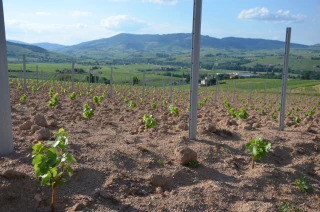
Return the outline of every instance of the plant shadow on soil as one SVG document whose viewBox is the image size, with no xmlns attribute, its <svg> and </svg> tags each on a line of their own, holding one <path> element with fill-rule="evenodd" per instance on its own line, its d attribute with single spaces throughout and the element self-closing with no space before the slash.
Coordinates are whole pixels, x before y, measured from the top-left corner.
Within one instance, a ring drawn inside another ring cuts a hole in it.
<svg viewBox="0 0 320 212">
<path fill-rule="evenodd" d="M 225 175 L 214 169 L 205 165 L 201 164 L 199 168 L 192 169 L 185 167 L 182 168 L 169 177 L 168 176 L 168 181 L 166 187 L 165 185 L 164 189 L 170 191 L 175 190 L 181 187 L 195 185 L 199 183 L 198 179 L 202 181 L 210 180 L 223 182 L 224 183 L 231 189 L 234 187 L 229 184 L 226 183 L 239 183 L 240 181 L 234 177 L 232 176 Z"/>
<path fill-rule="evenodd" d="M 1 176 L 0 177 L 1 185 L 0 196 L 0 211 L 9 211 L 15 207 L 15 211 L 28 212 L 32 211 L 39 212 L 51 211 L 51 187 L 40 187 L 40 180 L 26 176 L 20 179 L 7 179 Z M 96 170 L 87 168 L 79 168 L 74 170 L 74 175 L 66 183 L 63 187 L 58 187 L 56 195 L 56 200 L 55 204 L 56 212 L 60 211 L 64 211 L 74 205 L 80 200 L 88 198 L 94 201 L 87 209 L 91 211 L 96 207 L 95 203 L 96 199 L 97 190 L 101 188 L 105 182 L 107 177 L 106 174 Z M 122 204 L 118 201 L 105 200 L 99 203 L 106 207 L 111 209 L 128 208 L 133 211 L 140 211 L 133 208 Z M 41 194 L 41 201 L 38 205 L 34 198 L 36 194 Z"/>
</svg>

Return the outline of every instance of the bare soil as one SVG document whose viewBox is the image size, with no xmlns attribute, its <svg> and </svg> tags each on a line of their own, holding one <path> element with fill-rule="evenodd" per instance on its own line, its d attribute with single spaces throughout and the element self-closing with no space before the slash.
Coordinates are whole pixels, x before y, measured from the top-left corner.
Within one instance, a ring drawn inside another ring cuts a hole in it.
<svg viewBox="0 0 320 212">
<path fill-rule="evenodd" d="M 274 121 L 270 115 L 273 111 L 278 114 L 276 100 L 272 95 L 268 96 L 266 105 L 261 102 L 262 94 L 254 94 L 251 104 L 247 105 L 248 119 L 242 120 L 231 118 L 223 104 L 222 95 L 216 103 L 212 97 L 198 111 L 198 131 L 197 140 L 188 140 L 188 119 L 187 102 L 188 94 L 182 91 L 174 91 L 174 98 L 181 113 L 177 116 L 168 113 L 168 106 L 162 105 L 162 90 L 153 97 L 153 90 L 149 89 L 144 105 L 139 103 L 141 90 L 135 87 L 134 94 L 130 96 L 128 87 L 118 87 L 119 96 L 115 94 L 112 99 L 105 97 L 100 107 L 92 104 L 92 95 L 101 95 L 104 88 L 97 88 L 95 92 L 89 96 L 79 97 L 73 103 L 67 96 L 71 93 L 63 94 L 56 85 L 54 90 L 60 94 L 59 105 L 52 109 L 47 106 L 49 86 L 46 86 L 36 93 L 28 92 L 28 101 L 20 106 L 19 99 L 22 94 L 14 83 L 11 87 L 11 98 L 14 144 L 14 153 L 0 158 L 0 211 L 11 212 L 50 211 L 51 191 L 50 187 L 41 187 L 39 180 L 35 176 L 32 164 L 32 145 L 37 142 L 34 133 L 30 130 L 20 130 L 19 126 L 24 122 L 33 118 L 37 114 L 44 114 L 48 122 L 56 121 L 57 127 L 47 126 L 51 133 L 62 127 L 69 133 L 71 143 L 68 147 L 78 162 L 74 167 L 74 174 L 63 187 L 58 187 L 56 201 L 56 211 L 143 211 L 235 211 L 252 212 L 279 211 L 279 206 L 285 201 L 305 211 L 315 212 L 320 211 L 320 137 L 318 139 L 320 114 L 318 110 L 312 117 L 303 118 L 303 112 L 309 111 L 319 100 L 315 98 L 309 103 L 309 97 L 291 99 L 288 109 L 300 107 L 301 123 L 293 123 L 293 116 L 286 118 L 284 131 L 278 131 L 278 118 Z M 251 157 L 244 147 L 250 138 L 260 137 L 272 143 L 272 151 L 264 158 L 256 163 L 255 169 L 251 169 Z M 186 146 L 197 152 L 200 165 L 197 169 L 180 165 L 174 158 L 174 149 L 181 146 Z M 152 114 L 157 120 L 157 128 L 145 130 L 141 120 L 144 113 Z M 151 174 L 165 175 L 167 179 L 166 185 L 161 189 L 151 184 L 149 178 Z M 300 191 L 292 182 L 305 176 L 312 189 L 308 192 Z M 95 110 L 95 115 L 92 120 L 83 119 L 82 112 L 84 103 L 89 103 Z M 15 170 L 25 174 L 22 178 L 9 178 L 2 175 L 8 170 Z M 239 93 L 232 105 L 237 109 L 244 106 L 240 99 L 246 99 L 247 95 Z M 138 107 L 131 110 L 121 97 L 122 95 L 135 100 Z M 206 131 L 205 126 L 209 123 L 217 127 L 215 132 Z M 204 91 L 200 96 L 200 100 L 211 95 L 210 91 Z M 265 108 L 267 115 L 260 115 L 259 109 Z M 150 104 L 153 100 L 157 105 L 157 109 L 152 109 Z M 226 93 L 227 97 L 231 103 L 232 95 Z M 166 90 L 166 99 L 170 91 Z M 85 90 L 77 87 L 76 91 Z"/>
</svg>

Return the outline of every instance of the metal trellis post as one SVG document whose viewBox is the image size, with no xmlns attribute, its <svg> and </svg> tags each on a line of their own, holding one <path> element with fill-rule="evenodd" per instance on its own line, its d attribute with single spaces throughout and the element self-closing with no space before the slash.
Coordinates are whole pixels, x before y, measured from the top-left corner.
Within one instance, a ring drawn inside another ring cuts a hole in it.
<svg viewBox="0 0 320 212">
<path fill-rule="evenodd" d="M 291 28 L 289 26 L 286 31 L 286 43 L 285 47 L 284 64 L 282 76 L 282 91 L 281 100 L 280 119 L 279 130 L 282 131 L 284 130 L 284 122 L 285 112 L 286 94 L 286 89 L 288 73 L 288 68 L 290 49 L 291 32 Z"/>
<path fill-rule="evenodd" d="M 192 139 L 196 139 L 197 129 L 197 117 L 198 95 L 198 84 L 200 64 L 200 45 L 201 27 L 202 5 L 202 0 L 194 0 L 193 15 L 193 22 L 192 45 L 192 57 L 191 70 L 191 74 L 190 83 L 191 81 L 190 90 L 190 104 L 189 127 L 189 138 Z"/>
</svg>

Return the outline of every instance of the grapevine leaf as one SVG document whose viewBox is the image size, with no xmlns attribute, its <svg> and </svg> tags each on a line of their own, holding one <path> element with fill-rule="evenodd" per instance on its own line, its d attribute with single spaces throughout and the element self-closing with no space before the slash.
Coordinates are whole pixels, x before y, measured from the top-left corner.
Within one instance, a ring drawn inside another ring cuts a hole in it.
<svg viewBox="0 0 320 212">
<path fill-rule="evenodd" d="M 67 171 L 69 176 L 71 177 L 73 174 L 73 169 L 68 165 L 66 165 L 65 168 Z"/>
<path fill-rule="evenodd" d="M 76 163 L 76 161 L 74 157 L 70 154 L 69 153 L 65 153 L 66 155 L 67 161 L 71 163 L 72 164 Z"/>
<path fill-rule="evenodd" d="M 34 156 L 41 152 L 44 148 L 44 147 L 41 142 L 39 142 L 33 146 L 32 149 L 33 149 L 32 154 Z"/>
<path fill-rule="evenodd" d="M 58 155 L 57 157 L 57 149 L 53 148 L 49 148 L 47 152 L 48 162 L 47 162 L 50 167 L 51 165 L 51 167 L 56 163 Z"/>
<path fill-rule="evenodd" d="M 47 174 L 42 176 L 41 179 L 42 177 L 41 182 L 41 186 L 50 186 L 51 185 L 50 181 L 51 183 L 51 174 L 49 171 Z"/>
<path fill-rule="evenodd" d="M 64 178 L 60 179 L 58 186 L 62 186 L 68 181 Z"/>
<path fill-rule="evenodd" d="M 44 159 L 45 161 L 45 156 L 43 154 L 39 154 L 35 156 L 32 162 L 33 165 L 37 165 L 43 163 Z"/>
</svg>

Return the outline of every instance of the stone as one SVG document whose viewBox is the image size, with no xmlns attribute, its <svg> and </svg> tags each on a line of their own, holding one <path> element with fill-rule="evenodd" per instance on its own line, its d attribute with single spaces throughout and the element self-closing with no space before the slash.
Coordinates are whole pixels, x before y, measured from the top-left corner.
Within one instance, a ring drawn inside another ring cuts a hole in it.
<svg viewBox="0 0 320 212">
<path fill-rule="evenodd" d="M 244 124 L 244 121 L 240 119 L 236 121 L 237 125 L 242 125 L 243 122 Z"/>
<path fill-rule="evenodd" d="M 210 123 L 206 123 L 206 130 L 211 133 L 215 133 L 216 132 L 216 128 L 215 125 L 214 125 Z"/>
<path fill-rule="evenodd" d="M 160 175 L 152 174 L 149 179 L 151 184 L 158 187 L 162 187 L 166 185 L 167 180 L 166 176 L 162 175 Z"/>
<path fill-rule="evenodd" d="M 29 130 L 33 124 L 31 121 L 27 121 L 25 122 L 21 125 L 19 127 L 20 130 Z"/>
<path fill-rule="evenodd" d="M 38 203 L 42 201 L 41 194 L 36 194 L 34 197 L 34 198 Z"/>
<path fill-rule="evenodd" d="M 260 127 L 259 123 L 255 123 L 251 126 L 254 128 L 259 128 Z"/>
<path fill-rule="evenodd" d="M 230 124 L 233 125 L 238 125 L 237 122 L 237 120 L 233 119 L 231 121 L 230 119 Z"/>
<path fill-rule="evenodd" d="M 124 121 L 124 117 L 122 115 L 119 119 L 119 121 Z"/>
<path fill-rule="evenodd" d="M 163 189 L 161 187 L 157 187 L 156 190 L 156 194 L 163 194 Z"/>
<path fill-rule="evenodd" d="M 252 130 L 252 125 L 250 124 L 245 124 L 244 126 L 243 124 L 243 129 L 248 130 Z"/>
<path fill-rule="evenodd" d="M 182 165 L 187 165 L 189 162 L 197 160 L 197 153 L 191 149 L 187 147 L 179 147 L 174 150 L 174 155 L 177 162 Z"/>
<path fill-rule="evenodd" d="M 4 177 L 8 179 L 19 179 L 27 177 L 27 173 L 26 175 L 25 173 L 14 170 L 9 170 L 5 171 L 2 175 Z"/>
<path fill-rule="evenodd" d="M 41 129 L 41 127 L 37 125 L 32 125 L 31 130 L 34 134 L 36 131 Z"/>
<path fill-rule="evenodd" d="M 76 203 L 72 208 L 73 211 L 77 211 L 81 210 L 85 208 L 85 205 L 82 203 Z"/>
<path fill-rule="evenodd" d="M 139 133 L 144 132 L 145 128 L 144 126 L 140 126 L 138 129 L 138 131 Z"/>
<path fill-rule="evenodd" d="M 43 128 L 35 132 L 35 137 L 36 139 L 41 141 L 45 140 L 49 140 L 51 136 L 51 134 L 49 130 L 45 128 Z"/>
<path fill-rule="evenodd" d="M 41 127 L 45 127 L 49 125 L 48 124 L 46 120 L 46 119 L 43 114 L 39 114 L 35 115 L 33 120 L 35 124 L 41 126 Z"/>
</svg>

